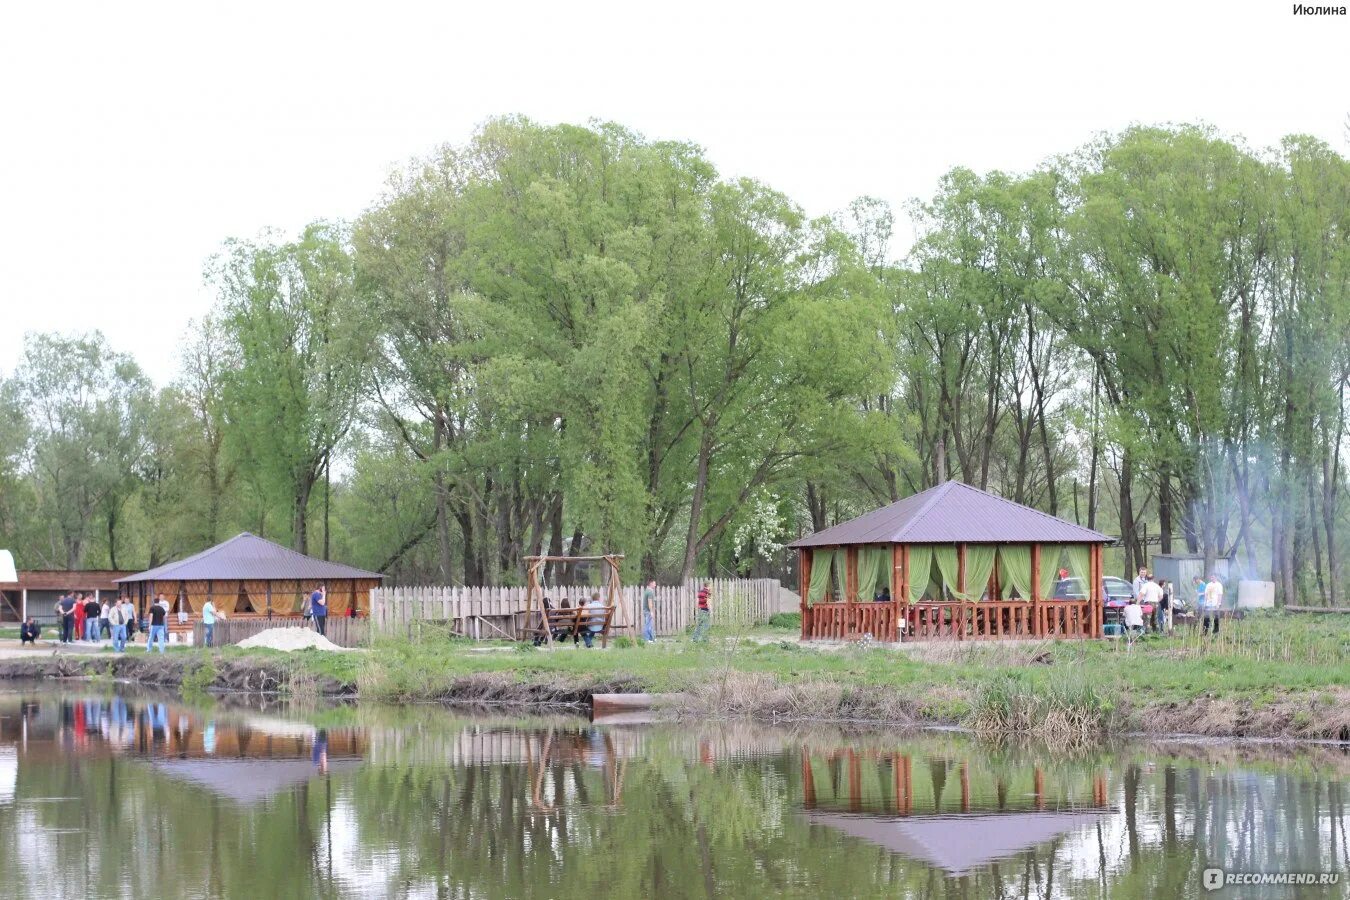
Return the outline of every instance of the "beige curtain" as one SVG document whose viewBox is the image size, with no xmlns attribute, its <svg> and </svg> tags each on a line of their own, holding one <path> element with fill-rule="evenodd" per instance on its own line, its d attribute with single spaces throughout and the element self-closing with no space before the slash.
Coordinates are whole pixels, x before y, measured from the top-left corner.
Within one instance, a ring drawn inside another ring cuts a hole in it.
<svg viewBox="0 0 1350 900">
<path fill-rule="evenodd" d="M 1001 599 L 1010 599 L 1014 590 L 1020 599 L 1028 600 L 1032 597 L 1031 584 L 1031 545 L 1005 545 L 998 549 L 998 565 Z"/>
<path fill-rule="evenodd" d="M 910 545 L 908 550 L 909 566 L 905 574 L 908 587 L 908 591 L 911 602 L 922 600 L 929 585 L 933 557 L 931 545 Z"/>
</svg>

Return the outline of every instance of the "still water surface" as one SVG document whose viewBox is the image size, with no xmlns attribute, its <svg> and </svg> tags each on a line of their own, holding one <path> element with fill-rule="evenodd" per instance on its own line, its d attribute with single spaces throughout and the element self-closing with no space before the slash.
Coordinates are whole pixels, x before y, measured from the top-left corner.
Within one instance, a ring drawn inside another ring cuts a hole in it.
<svg viewBox="0 0 1350 900">
<path fill-rule="evenodd" d="M 959 735 L 851 734 L 829 729 L 784 731 L 745 725 L 596 725 L 579 718 L 490 719 L 435 709 L 338 708 L 300 713 L 259 701 L 198 707 L 176 699 L 94 688 L 84 691 L 0 687 L 0 897 L 426 897 L 595 898 L 922 897 L 949 898 L 1347 896 L 1347 754 L 1329 747 L 1290 752 L 1223 746 L 1128 746 L 1068 756 L 983 744 Z M 1240 871 L 1338 872 L 1337 886 L 1203 890 L 1200 873 L 1213 865 Z"/>
</svg>

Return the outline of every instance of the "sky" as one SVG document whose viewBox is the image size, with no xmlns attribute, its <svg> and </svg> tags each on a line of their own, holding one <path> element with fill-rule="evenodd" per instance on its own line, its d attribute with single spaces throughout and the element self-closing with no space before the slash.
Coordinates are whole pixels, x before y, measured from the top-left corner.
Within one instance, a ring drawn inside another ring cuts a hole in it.
<svg viewBox="0 0 1350 900">
<path fill-rule="evenodd" d="M 834 212 L 864 193 L 901 205 L 932 193 L 942 173 L 955 166 L 1020 172 L 1129 123 L 1205 122 L 1260 149 L 1291 133 L 1312 133 L 1346 153 L 1350 97 L 1345 64 L 1350 17 L 1295 17 L 1291 0 L 1142 0 L 1112 4 L 1046 0 L 895 3 L 596 2 L 496 3 L 327 2 L 0 3 L 0 374 L 14 370 L 28 331 L 103 332 L 115 349 L 131 353 L 159 385 L 174 379 L 183 335 L 214 303 L 201 272 L 222 241 L 274 228 L 291 234 L 316 218 L 354 218 L 377 199 L 390 170 L 444 142 L 461 143 L 493 115 L 522 114 L 546 123 L 615 120 L 652 138 L 700 143 L 723 176 L 754 176 L 785 192 L 813 215 Z M 900 217 L 896 243 L 908 244 L 913 228 Z"/>
</svg>

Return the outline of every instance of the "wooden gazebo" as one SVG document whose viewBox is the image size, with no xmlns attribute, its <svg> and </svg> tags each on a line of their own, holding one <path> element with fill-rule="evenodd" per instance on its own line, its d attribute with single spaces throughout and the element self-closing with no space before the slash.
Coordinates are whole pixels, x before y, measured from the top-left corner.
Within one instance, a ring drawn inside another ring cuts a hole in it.
<svg viewBox="0 0 1350 900">
<path fill-rule="evenodd" d="M 951 481 L 791 543 L 799 553 L 803 639 L 858 640 L 868 633 L 877 641 L 908 639 L 1092 638 L 1102 636 L 1102 547 L 1111 540 L 1106 535 L 956 481 Z M 1063 567 L 1083 588 L 1064 599 L 1055 599 L 1056 573 Z"/>
<path fill-rule="evenodd" d="M 157 593 L 163 593 L 174 611 L 198 613 L 208 599 L 228 617 L 261 617 L 300 616 L 304 597 L 320 583 L 326 586 L 329 616 L 346 616 L 353 607 L 360 612 L 368 612 L 370 590 L 380 585 L 383 575 L 339 563 L 313 558 L 246 532 L 189 557 L 153 569 L 116 579 L 121 595 L 132 598 L 142 616 Z"/>
</svg>

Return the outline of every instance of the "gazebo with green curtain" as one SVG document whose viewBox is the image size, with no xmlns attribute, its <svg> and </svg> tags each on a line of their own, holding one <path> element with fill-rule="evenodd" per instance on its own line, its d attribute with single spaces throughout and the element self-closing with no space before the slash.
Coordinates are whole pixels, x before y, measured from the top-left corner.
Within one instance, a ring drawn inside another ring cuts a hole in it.
<svg viewBox="0 0 1350 900">
<path fill-rule="evenodd" d="M 791 543 L 800 555 L 802 639 L 854 640 L 869 634 L 878 641 L 908 639 L 1092 638 L 1102 635 L 1102 548 L 1111 539 L 1098 532 L 959 482 L 951 481 Z M 1085 588 L 1066 599 L 1054 599 L 1056 575 L 1063 568 Z"/>
</svg>

